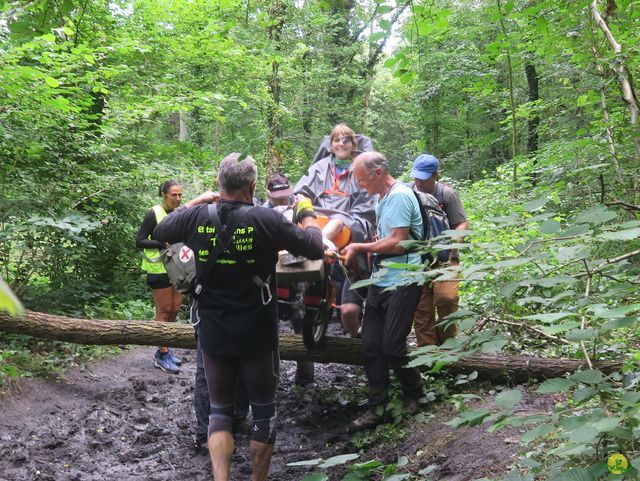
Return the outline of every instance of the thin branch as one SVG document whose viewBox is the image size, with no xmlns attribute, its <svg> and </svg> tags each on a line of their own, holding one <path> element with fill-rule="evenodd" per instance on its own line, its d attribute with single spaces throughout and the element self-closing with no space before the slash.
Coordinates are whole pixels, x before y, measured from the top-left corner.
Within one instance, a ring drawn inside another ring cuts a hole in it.
<svg viewBox="0 0 640 481">
<path fill-rule="evenodd" d="M 619 206 L 627 210 L 636 212 L 640 212 L 640 206 L 630 204 L 626 202 L 618 200 L 616 200 L 612 202 L 606 202 L 605 205 L 610 206 Z"/>
<path fill-rule="evenodd" d="M 523 256 L 533 245 L 538 244 L 552 242 L 568 240 L 575 239 L 579 237 L 579 236 L 575 235 L 577 236 L 570 236 L 553 238 L 537 240 L 531 241 L 527 247 L 516 256 L 516 258 Z"/>
<path fill-rule="evenodd" d="M 513 326 L 515 326 L 529 330 L 539 335 L 554 341 L 557 342 L 569 345 L 571 344 L 571 342 L 557 336 L 552 335 L 545 332 L 535 327 L 529 325 L 525 323 L 521 323 L 510 321 L 495 318 L 491 318 L 484 318 L 481 320 L 485 322 L 487 321 Z"/>
<path fill-rule="evenodd" d="M 585 298 L 588 298 L 590 295 L 591 284 L 592 278 L 592 273 L 589 271 L 587 262 L 583 258 L 583 262 L 587 271 L 587 280 L 585 290 Z M 581 349 L 588 365 L 590 369 L 593 369 L 593 365 L 590 358 L 589 354 L 586 348 L 585 342 L 582 339 L 580 342 Z M 581 330 L 585 330 L 586 326 L 586 315 L 583 314 L 581 317 Z"/>
<path fill-rule="evenodd" d="M 113 181 L 110 181 L 106 186 L 101 189 L 82 198 L 76 202 L 73 206 L 74 209 L 78 207 L 79 205 L 83 203 L 89 199 L 98 195 L 108 189 L 111 185 Z"/>
</svg>

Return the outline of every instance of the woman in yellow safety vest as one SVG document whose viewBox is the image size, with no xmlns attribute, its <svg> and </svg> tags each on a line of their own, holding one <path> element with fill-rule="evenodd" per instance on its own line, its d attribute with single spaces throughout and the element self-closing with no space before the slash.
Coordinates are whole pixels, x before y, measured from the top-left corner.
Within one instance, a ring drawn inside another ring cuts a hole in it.
<svg viewBox="0 0 640 481">
<path fill-rule="evenodd" d="M 147 211 L 136 238 L 136 247 L 143 249 L 142 269 L 147 273 L 147 284 L 151 287 L 153 299 L 155 306 L 155 321 L 170 322 L 175 321 L 184 296 L 176 290 L 170 282 L 160 256 L 160 250 L 165 246 L 152 238 L 153 231 L 159 222 L 169 213 L 181 205 L 182 197 L 182 188 L 179 182 L 175 180 L 168 180 L 161 184 L 158 195 L 163 199 L 159 205 L 155 205 Z M 165 372 L 174 373 L 179 373 L 179 367 L 182 363 L 181 359 L 174 356 L 168 347 L 160 346 L 154 355 L 154 365 Z"/>
</svg>

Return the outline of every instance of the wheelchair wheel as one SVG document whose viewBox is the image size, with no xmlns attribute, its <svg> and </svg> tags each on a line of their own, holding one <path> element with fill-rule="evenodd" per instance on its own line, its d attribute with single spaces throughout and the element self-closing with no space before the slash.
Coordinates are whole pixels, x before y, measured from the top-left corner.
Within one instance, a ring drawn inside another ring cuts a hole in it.
<svg viewBox="0 0 640 481">
<path fill-rule="evenodd" d="M 303 297 L 304 299 L 304 314 L 302 320 L 302 332 L 304 345 L 308 349 L 315 349 L 324 343 L 327 327 L 331 314 L 331 306 L 333 301 L 328 277 L 322 282 L 308 285 Z"/>
<path fill-rule="evenodd" d="M 307 349 L 315 349 L 324 343 L 326 330 L 329 318 L 330 310 L 329 306 L 326 301 L 323 301 L 321 305 L 317 307 L 307 307 L 303 318 L 302 329 L 303 340 L 304 344 Z"/>
</svg>

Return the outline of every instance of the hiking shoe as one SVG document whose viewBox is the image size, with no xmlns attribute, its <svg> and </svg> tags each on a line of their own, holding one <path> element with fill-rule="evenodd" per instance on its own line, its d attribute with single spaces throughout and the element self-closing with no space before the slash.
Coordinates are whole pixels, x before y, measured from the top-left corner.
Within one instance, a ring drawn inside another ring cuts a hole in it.
<svg viewBox="0 0 640 481">
<path fill-rule="evenodd" d="M 157 351 L 154 357 L 154 365 L 158 368 L 167 373 L 176 374 L 180 372 L 180 370 L 171 359 L 170 353 L 167 352 L 163 353 Z"/>
<path fill-rule="evenodd" d="M 208 450 L 208 440 L 205 436 L 205 438 L 201 438 L 197 437 L 195 440 L 195 443 L 196 449 L 201 450 Z"/>
<path fill-rule="evenodd" d="M 374 411 L 370 410 L 363 414 L 363 415 L 351 422 L 348 428 L 349 432 L 353 433 L 365 430 L 372 429 L 379 425 L 383 423 L 383 416 L 376 414 Z"/>
<path fill-rule="evenodd" d="M 413 398 L 406 398 L 403 403 L 405 412 L 409 414 L 410 415 L 415 415 L 420 409 L 420 407 L 417 399 Z"/>
<path fill-rule="evenodd" d="M 174 355 L 170 348 L 168 352 L 171 359 L 176 366 L 181 366 L 183 362 L 182 359 Z"/>
</svg>

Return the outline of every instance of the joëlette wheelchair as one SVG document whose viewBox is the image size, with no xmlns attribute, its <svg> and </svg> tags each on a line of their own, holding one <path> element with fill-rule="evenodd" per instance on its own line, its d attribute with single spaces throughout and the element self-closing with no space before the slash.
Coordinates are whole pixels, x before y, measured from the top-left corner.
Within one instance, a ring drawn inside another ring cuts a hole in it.
<svg viewBox="0 0 640 481">
<path fill-rule="evenodd" d="M 310 260 L 303 257 L 296 257 L 286 251 L 281 252 L 276 266 L 278 306 L 281 320 L 291 320 L 294 325 L 294 330 L 302 334 L 304 344 L 307 349 L 314 349 L 323 344 L 327 328 L 335 308 L 336 292 L 336 284 L 333 273 L 334 269 L 341 269 L 346 277 L 347 273 L 337 252 L 325 250 L 325 257 L 320 260 Z M 346 225 L 333 242 L 338 250 L 347 245 L 351 240 L 351 231 Z M 322 209 L 316 209 L 318 225 L 322 228 L 329 220 L 334 211 Z M 280 209 L 284 216 L 291 219 L 291 209 Z"/>
</svg>

